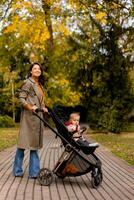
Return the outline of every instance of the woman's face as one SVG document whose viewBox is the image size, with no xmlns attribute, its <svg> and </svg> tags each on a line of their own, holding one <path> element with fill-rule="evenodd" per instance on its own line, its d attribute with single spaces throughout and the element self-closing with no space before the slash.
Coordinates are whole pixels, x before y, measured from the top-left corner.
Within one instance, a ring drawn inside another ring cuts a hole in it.
<svg viewBox="0 0 134 200">
<path fill-rule="evenodd" d="M 41 70 L 39 65 L 35 64 L 32 69 L 31 72 L 32 77 L 37 77 L 38 78 L 41 74 Z"/>
</svg>

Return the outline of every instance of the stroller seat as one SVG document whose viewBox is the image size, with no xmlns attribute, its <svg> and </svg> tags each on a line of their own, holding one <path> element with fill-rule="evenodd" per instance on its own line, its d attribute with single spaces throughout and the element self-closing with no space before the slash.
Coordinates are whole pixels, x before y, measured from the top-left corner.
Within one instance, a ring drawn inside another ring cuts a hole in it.
<svg viewBox="0 0 134 200">
<path fill-rule="evenodd" d="M 83 153 L 88 154 L 93 153 L 98 146 L 99 148 L 99 144 L 97 143 L 92 143 L 90 144 L 89 142 L 88 146 L 83 144 L 83 145 L 76 141 L 72 138 L 72 133 L 70 133 L 64 124 L 66 119 L 67 119 L 67 115 L 65 118 L 65 114 L 64 111 L 59 109 L 59 107 L 55 106 L 57 107 L 54 107 L 51 111 L 50 109 L 51 115 L 51 116 L 54 122 L 59 134 L 64 138 L 63 141 L 61 137 L 61 139 L 64 146 L 69 143 L 74 147 L 78 149 L 83 151 Z M 67 142 L 64 141 L 66 140 Z"/>
<path fill-rule="evenodd" d="M 75 141 L 79 146 L 79 150 L 80 148 L 85 154 L 89 154 L 92 153 L 96 150 L 97 147 L 98 149 L 99 145 L 98 143 L 89 143 L 88 146 L 83 144 L 79 144 L 79 142 Z"/>
</svg>

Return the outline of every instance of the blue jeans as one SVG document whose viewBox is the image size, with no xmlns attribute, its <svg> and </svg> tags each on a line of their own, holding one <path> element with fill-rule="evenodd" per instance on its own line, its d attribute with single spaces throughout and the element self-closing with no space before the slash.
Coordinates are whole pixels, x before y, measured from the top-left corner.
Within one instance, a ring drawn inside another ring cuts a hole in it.
<svg viewBox="0 0 134 200">
<path fill-rule="evenodd" d="M 40 165 L 39 158 L 37 150 L 30 150 L 29 168 L 29 177 L 37 177 L 39 173 L 40 169 Z M 16 152 L 15 158 L 13 166 L 13 175 L 16 176 L 22 176 L 23 174 L 22 163 L 23 165 L 24 153 L 25 149 L 22 149 L 18 148 Z"/>
</svg>

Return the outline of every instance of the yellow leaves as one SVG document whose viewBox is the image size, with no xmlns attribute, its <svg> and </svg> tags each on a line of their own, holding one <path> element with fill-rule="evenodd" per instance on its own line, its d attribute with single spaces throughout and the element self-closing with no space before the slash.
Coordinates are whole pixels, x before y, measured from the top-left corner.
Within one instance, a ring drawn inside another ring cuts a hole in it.
<svg viewBox="0 0 134 200">
<path fill-rule="evenodd" d="M 52 9 L 52 13 L 56 15 L 60 15 L 58 14 L 62 12 L 62 11 L 61 7 L 58 5 L 54 5 Z"/>
<path fill-rule="evenodd" d="M 22 22 L 18 24 L 18 30 L 17 30 L 19 33 L 20 37 L 22 37 L 26 34 L 28 29 L 28 25 L 26 21 L 20 21 Z"/>
<path fill-rule="evenodd" d="M 70 83 L 68 79 L 66 79 L 65 75 L 61 73 L 59 73 L 59 74 L 49 79 L 48 84 L 47 90 L 48 90 L 49 95 L 46 100 L 47 101 L 47 105 L 51 106 L 55 104 L 59 104 L 66 105 L 70 106 L 77 105 L 81 102 L 80 101 L 81 94 L 77 92 L 72 90 Z"/>
<path fill-rule="evenodd" d="M 52 4 L 56 1 L 52 0 L 43 0 L 41 1 L 45 4 L 43 5 L 48 5 L 49 6 L 54 5 Z"/>
<path fill-rule="evenodd" d="M 106 13 L 104 12 L 100 12 L 96 14 L 96 19 L 98 20 L 102 20 L 106 15 Z"/>
<path fill-rule="evenodd" d="M 78 10 L 82 10 L 82 8 L 86 8 L 87 6 L 87 4 L 85 3 L 81 3 L 81 1 L 75 0 L 69 0 L 69 3 L 72 8 L 75 9 L 77 8 Z"/>
<path fill-rule="evenodd" d="M 22 0 L 16 0 L 14 4 L 12 6 L 12 14 L 13 14 L 10 19 L 10 24 L 8 23 L 6 24 L 7 26 L 3 31 L 4 34 L 9 34 L 13 33 L 16 38 L 16 42 L 17 42 L 20 44 L 26 43 L 27 44 L 33 48 L 35 48 L 45 50 L 45 43 L 49 38 L 50 36 L 47 27 L 45 23 L 45 18 L 43 14 L 38 12 L 36 12 L 33 10 L 33 6 L 34 6 L 30 1 Z M 44 2 L 46 3 L 50 3 L 50 4 L 54 1 L 52 0 L 48 0 Z"/>
<path fill-rule="evenodd" d="M 15 32 L 17 28 L 17 24 L 19 23 L 20 19 L 20 17 L 19 16 L 15 16 L 11 19 L 13 19 L 13 23 L 10 23 L 8 27 L 7 25 L 7 29 L 6 27 L 5 30 L 3 31 L 6 35 L 6 33 Z"/>
<path fill-rule="evenodd" d="M 32 21 L 28 28 L 27 35 L 29 39 L 29 41 L 32 45 L 33 43 L 33 46 L 37 48 L 41 48 L 44 49 L 45 42 L 49 39 L 50 36 L 47 28 L 41 16 L 39 16 L 33 21 Z"/>
<path fill-rule="evenodd" d="M 1 65 L 0 66 L 0 73 L 4 73 L 4 76 L 6 74 L 5 71 L 8 72 L 9 72 L 9 68 L 6 64 L 5 66 Z"/>
<path fill-rule="evenodd" d="M 15 27 L 14 29 L 14 25 L 10 24 L 12 25 L 10 25 L 2 32 L 5 34 L 9 33 L 14 31 Z"/>
<path fill-rule="evenodd" d="M 79 58 L 78 57 L 77 55 L 73 55 L 71 60 L 74 62 L 75 61 Z"/>
<path fill-rule="evenodd" d="M 117 9 L 121 7 L 122 6 L 117 3 L 113 2 L 112 3 L 111 8 L 113 9 Z"/>
<path fill-rule="evenodd" d="M 70 35 L 70 31 L 69 30 L 64 24 L 65 23 L 60 23 L 62 24 L 59 24 L 58 28 L 60 29 L 58 30 L 66 36 Z"/>
<path fill-rule="evenodd" d="M 95 0 L 94 2 L 92 2 L 90 6 L 91 6 L 91 7 L 96 9 L 98 6 Z"/>
<path fill-rule="evenodd" d="M 19 1 L 15 3 L 14 3 L 12 7 L 14 11 L 17 10 L 21 10 L 25 8 L 26 9 L 27 9 L 32 7 L 32 3 L 28 1 L 27 2 L 25 1 Z"/>
<path fill-rule="evenodd" d="M 106 24 L 107 22 L 106 18 L 107 14 L 104 12 L 100 12 L 102 11 L 98 12 L 95 16 L 97 21 L 98 21 L 102 24 Z"/>
<path fill-rule="evenodd" d="M 65 24 L 64 22 L 58 22 L 60 23 L 55 22 L 54 24 L 53 22 L 53 30 L 54 32 L 59 34 L 61 37 L 61 35 L 68 36 L 71 34 L 69 29 Z"/>
<path fill-rule="evenodd" d="M 44 21 L 45 21 L 44 17 L 40 15 L 36 15 L 36 18 L 29 18 L 29 20 L 25 19 L 21 19 L 21 17 L 17 15 L 16 15 L 12 17 L 12 24 L 11 22 L 9 26 L 7 26 L 3 32 L 5 34 L 11 33 L 15 33 L 16 37 L 16 40 L 17 38 L 18 42 L 22 42 L 24 41 L 29 43 L 35 48 L 45 49 L 45 43 L 49 38 L 50 36 L 48 30 Z"/>
</svg>

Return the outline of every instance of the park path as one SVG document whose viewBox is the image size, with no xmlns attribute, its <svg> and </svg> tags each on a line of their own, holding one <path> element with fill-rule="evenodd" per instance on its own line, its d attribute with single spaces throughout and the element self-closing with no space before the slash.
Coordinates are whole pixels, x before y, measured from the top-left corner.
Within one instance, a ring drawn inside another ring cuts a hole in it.
<svg viewBox="0 0 134 200">
<path fill-rule="evenodd" d="M 134 167 L 130 166 L 125 162 L 116 157 L 103 147 L 101 145 L 96 151 L 96 155 L 101 159 L 102 163 L 103 177 L 103 181 L 101 185 L 98 189 L 93 189 L 90 182 L 91 178 L 91 174 L 89 173 L 80 177 L 66 178 L 62 180 L 55 176 L 53 181 L 50 186 L 43 186 L 39 185 L 38 181 L 34 179 L 28 179 L 28 163 L 29 155 L 28 151 L 25 152 L 24 167 L 24 178 L 16 178 L 12 176 L 12 165 L 15 154 L 16 146 L 13 147 L 4 151 L 0 152 L 0 200 L 134 200 Z M 39 155 L 41 160 L 41 167 L 46 167 L 53 170 L 53 167 L 57 161 L 63 150 L 60 146 L 60 139 L 55 139 L 55 135 L 51 131 L 47 129 L 44 134 L 44 147 L 39 151 Z"/>
</svg>

